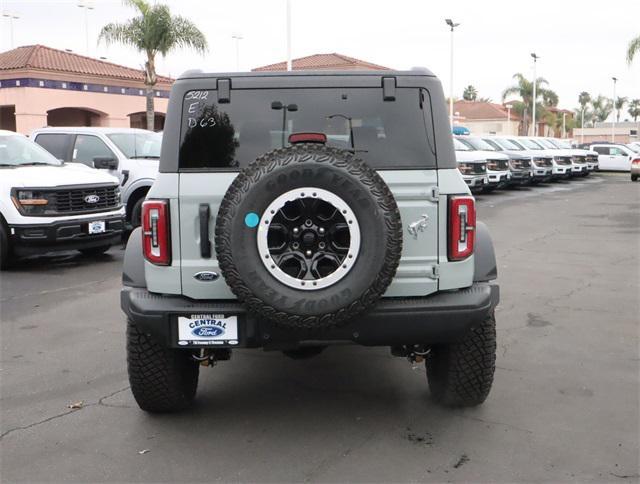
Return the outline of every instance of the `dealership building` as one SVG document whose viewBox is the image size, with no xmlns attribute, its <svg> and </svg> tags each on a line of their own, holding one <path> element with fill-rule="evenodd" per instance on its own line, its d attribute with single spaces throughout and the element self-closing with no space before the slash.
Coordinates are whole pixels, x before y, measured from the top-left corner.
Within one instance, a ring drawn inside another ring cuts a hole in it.
<svg viewBox="0 0 640 484">
<path fill-rule="evenodd" d="M 40 45 L 20 47 L 0 53 L 0 128 L 27 134 L 35 129 L 47 126 L 95 126 L 118 127 L 146 127 L 146 89 L 144 83 L 144 71 Z M 163 129 L 172 78 L 159 76 L 154 93 L 155 97 L 156 129 Z"/>
</svg>

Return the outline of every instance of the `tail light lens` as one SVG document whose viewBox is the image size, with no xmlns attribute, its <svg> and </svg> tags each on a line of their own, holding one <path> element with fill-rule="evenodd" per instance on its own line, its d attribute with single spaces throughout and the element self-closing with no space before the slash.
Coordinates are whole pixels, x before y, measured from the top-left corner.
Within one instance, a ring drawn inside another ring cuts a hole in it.
<svg viewBox="0 0 640 484">
<path fill-rule="evenodd" d="M 473 254 L 475 242 L 476 216 L 474 198 L 469 196 L 457 196 L 449 198 L 449 217 L 448 240 L 448 254 L 449 260 L 455 261 L 464 259 Z"/>
<path fill-rule="evenodd" d="M 156 265 L 171 265 L 171 259 L 170 235 L 169 212 L 169 202 L 166 200 L 150 200 L 143 202 L 142 215 L 143 254 L 147 261 Z"/>
<path fill-rule="evenodd" d="M 636 158 L 632 160 L 632 164 L 640 164 L 640 158 Z"/>
</svg>

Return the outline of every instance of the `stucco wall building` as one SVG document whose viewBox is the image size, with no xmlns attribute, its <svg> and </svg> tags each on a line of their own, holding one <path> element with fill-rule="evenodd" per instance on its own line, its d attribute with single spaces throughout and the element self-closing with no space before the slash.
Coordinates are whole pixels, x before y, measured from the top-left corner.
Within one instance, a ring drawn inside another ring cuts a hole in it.
<svg viewBox="0 0 640 484">
<path fill-rule="evenodd" d="M 26 134 L 37 128 L 48 126 L 90 126 L 145 127 L 146 94 L 143 71 L 39 45 L 21 47 L 0 53 L 0 129 L 7 129 Z M 166 112 L 170 87 L 173 82 L 170 78 L 158 76 L 158 83 L 155 87 L 154 107 L 156 115 L 156 129 L 162 129 Z"/>
</svg>

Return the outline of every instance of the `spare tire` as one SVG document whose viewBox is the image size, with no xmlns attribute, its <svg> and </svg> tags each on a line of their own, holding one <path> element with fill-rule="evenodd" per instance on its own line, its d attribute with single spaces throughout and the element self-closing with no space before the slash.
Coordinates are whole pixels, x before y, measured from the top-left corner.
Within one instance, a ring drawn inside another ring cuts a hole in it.
<svg viewBox="0 0 640 484">
<path fill-rule="evenodd" d="M 229 188 L 221 203 L 216 222 L 215 243 L 220 269 L 231 290 L 255 314 L 286 328 L 322 329 L 335 326 L 350 320 L 370 307 L 382 296 L 394 277 L 402 251 L 402 235 L 400 214 L 392 193 L 379 175 L 352 153 L 313 143 L 303 143 L 267 153 L 241 171 Z"/>
</svg>

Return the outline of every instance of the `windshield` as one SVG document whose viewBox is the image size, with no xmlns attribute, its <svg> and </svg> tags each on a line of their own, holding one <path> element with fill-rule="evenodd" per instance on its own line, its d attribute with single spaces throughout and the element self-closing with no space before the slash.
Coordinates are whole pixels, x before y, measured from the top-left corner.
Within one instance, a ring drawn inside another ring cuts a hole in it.
<svg viewBox="0 0 640 484">
<path fill-rule="evenodd" d="M 522 151 L 524 150 L 524 147 L 516 142 L 512 140 L 500 138 L 495 138 L 491 140 L 501 147 L 505 150 L 509 150 Z"/>
<path fill-rule="evenodd" d="M 551 140 L 543 139 L 536 139 L 535 142 L 545 148 L 552 149 L 558 149 L 558 148 Z"/>
<path fill-rule="evenodd" d="M 564 140 L 556 139 L 549 139 L 548 141 L 554 145 L 558 148 L 563 149 L 572 149 L 572 147 L 570 143 Z"/>
<path fill-rule="evenodd" d="M 19 135 L 0 135 L 0 166 L 17 166 L 40 165 L 50 165 L 59 166 L 63 164 L 48 152 L 35 143 L 23 136 Z"/>
<path fill-rule="evenodd" d="M 162 139 L 162 135 L 150 132 L 146 133 L 144 132 L 126 133 L 114 133 L 106 135 L 114 143 L 127 158 L 132 159 L 159 159 Z"/>
<path fill-rule="evenodd" d="M 472 148 L 467 144 L 462 142 L 462 141 L 457 138 L 453 138 L 455 151 L 472 151 Z"/>
<path fill-rule="evenodd" d="M 542 146 L 538 144 L 532 140 L 524 138 L 519 138 L 518 141 L 520 143 L 527 148 L 533 150 L 543 150 Z"/>
<path fill-rule="evenodd" d="M 471 145 L 477 150 L 492 151 L 496 151 L 496 148 L 490 144 L 479 138 L 467 138 L 467 142 Z"/>
</svg>

